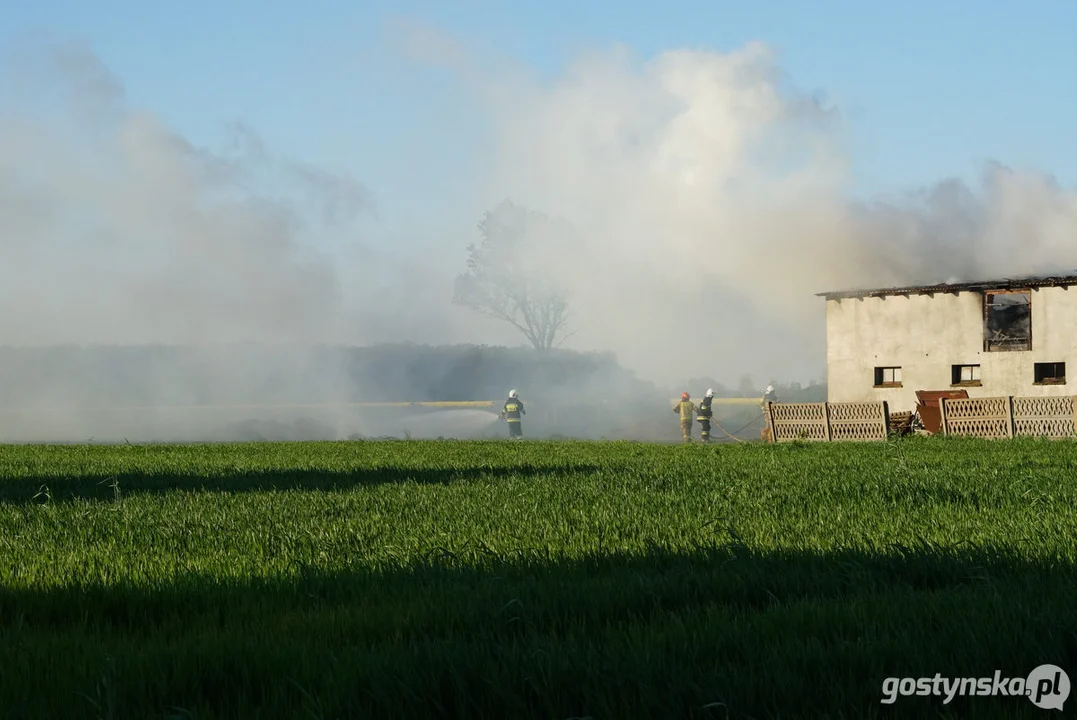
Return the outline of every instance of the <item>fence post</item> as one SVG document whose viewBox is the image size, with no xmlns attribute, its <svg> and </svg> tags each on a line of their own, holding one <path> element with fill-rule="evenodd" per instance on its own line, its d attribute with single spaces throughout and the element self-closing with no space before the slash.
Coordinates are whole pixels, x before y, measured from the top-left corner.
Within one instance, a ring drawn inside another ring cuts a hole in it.
<svg viewBox="0 0 1077 720">
<path fill-rule="evenodd" d="M 830 413 L 830 402 L 824 403 L 825 434 L 826 440 L 828 442 L 832 441 L 832 431 Z"/>
<path fill-rule="evenodd" d="M 947 412 L 946 408 L 947 398 L 942 397 L 939 399 L 940 415 L 940 428 L 944 436 L 949 436 L 949 432 Z"/>
<path fill-rule="evenodd" d="M 1007 398 L 1007 411 L 1008 421 L 1007 426 L 1009 438 L 1013 438 L 1015 434 L 1014 399 L 1014 396 L 1010 395 Z"/>
<path fill-rule="evenodd" d="M 890 418 L 888 406 L 888 401 L 883 400 L 882 403 L 883 427 L 883 434 L 884 438 L 889 437 L 890 431 Z"/>
</svg>

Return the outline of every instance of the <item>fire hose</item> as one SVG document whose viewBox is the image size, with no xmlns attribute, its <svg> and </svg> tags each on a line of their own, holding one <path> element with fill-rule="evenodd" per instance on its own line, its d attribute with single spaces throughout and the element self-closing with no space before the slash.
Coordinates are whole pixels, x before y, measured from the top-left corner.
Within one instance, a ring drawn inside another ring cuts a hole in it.
<svg viewBox="0 0 1077 720">
<path fill-rule="evenodd" d="M 756 422 L 765 416 L 765 413 L 760 413 L 759 415 L 740 428 L 739 428 L 731 433 L 725 430 L 717 420 L 711 419 L 711 422 L 728 437 L 737 442 L 743 442 L 745 440 L 735 437 L 735 433 L 740 432 Z"/>
</svg>

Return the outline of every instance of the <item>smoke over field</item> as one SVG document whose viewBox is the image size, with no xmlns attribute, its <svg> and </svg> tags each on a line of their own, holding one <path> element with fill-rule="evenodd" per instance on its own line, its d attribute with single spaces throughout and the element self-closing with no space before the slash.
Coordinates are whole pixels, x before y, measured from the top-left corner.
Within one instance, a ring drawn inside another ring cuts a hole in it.
<svg viewBox="0 0 1077 720">
<path fill-rule="evenodd" d="M 456 83 L 428 109 L 431 132 L 445 113 L 472 119 L 468 134 L 425 160 L 446 170 L 461 205 L 445 212 L 437 190 L 408 199 L 415 218 L 380 211 L 379 182 L 357 157 L 345 172 L 278 155 L 257 133 L 258 117 L 233 123 L 219 148 L 203 147 L 185 138 L 152 111 L 132 104 L 119 78 L 86 47 L 26 44 L 5 57 L 0 95 L 0 298 L 8 309 L 0 318 L 0 343 L 11 348 L 155 344 L 180 348 L 165 372 L 112 364 L 96 370 L 92 382 L 119 386 L 138 377 L 153 405 L 229 404 L 229 388 L 243 387 L 244 404 L 286 389 L 293 404 L 359 400 L 382 379 L 316 356 L 318 345 L 365 345 L 384 341 L 513 344 L 524 340 L 512 327 L 453 304 L 453 286 L 483 213 L 506 200 L 562 221 L 565 232 L 525 235 L 513 263 L 521 275 L 566 299 L 572 312 L 564 347 L 613 353 L 621 365 L 664 388 L 692 377 L 808 380 L 824 373 L 822 307 L 815 292 L 851 286 L 916 283 L 1069 270 L 1077 266 L 1077 194 L 1044 175 L 990 165 L 976 188 L 944 178 L 931 188 L 895 189 L 894 199 L 855 200 L 843 112 L 799 91 L 766 44 L 753 43 L 730 53 L 675 48 L 641 59 L 618 47 L 592 49 L 550 79 L 504 57 L 500 63 L 434 28 L 409 25 L 386 34 L 386 73 L 441 72 Z M 2 372 L 21 391 L 12 411 L 66 411 L 70 440 L 90 438 L 108 425 L 87 398 L 89 378 L 63 370 L 64 362 L 23 364 L 8 356 Z M 610 401 L 638 391 L 590 376 L 585 380 L 562 379 L 562 395 Z M 414 384 L 405 400 L 429 400 Z M 521 383 L 509 372 L 499 393 Z M 258 413 L 236 421 L 276 421 Z M 260 350 L 239 352 L 242 343 L 256 343 Z"/>
</svg>

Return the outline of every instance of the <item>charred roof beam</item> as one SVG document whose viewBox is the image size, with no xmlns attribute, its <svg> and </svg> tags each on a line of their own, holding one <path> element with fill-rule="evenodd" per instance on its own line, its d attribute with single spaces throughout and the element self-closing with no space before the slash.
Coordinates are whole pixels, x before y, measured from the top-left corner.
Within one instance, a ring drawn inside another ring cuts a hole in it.
<svg viewBox="0 0 1077 720">
<path fill-rule="evenodd" d="M 962 292 L 978 292 L 1018 290 L 1033 290 L 1045 287 L 1059 287 L 1065 289 L 1072 285 L 1077 285 L 1077 274 L 1067 275 L 1025 277 L 963 283 L 946 283 L 930 285 L 845 290 L 816 293 L 816 296 L 832 300 L 856 298 L 899 296 L 946 294 L 958 294 Z"/>
</svg>

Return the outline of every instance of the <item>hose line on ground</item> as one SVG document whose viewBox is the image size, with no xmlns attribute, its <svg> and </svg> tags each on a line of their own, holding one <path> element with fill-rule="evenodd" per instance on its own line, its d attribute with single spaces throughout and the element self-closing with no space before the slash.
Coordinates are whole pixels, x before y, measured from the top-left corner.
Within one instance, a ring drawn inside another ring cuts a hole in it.
<svg viewBox="0 0 1077 720">
<path fill-rule="evenodd" d="M 743 442 L 745 440 L 735 437 L 735 434 L 745 429 L 759 420 L 764 417 L 765 413 L 762 413 L 740 428 L 731 433 L 725 430 L 719 422 L 715 420 L 712 421 L 716 427 L 733 440 L 739 442 Z"/>
</svg>

